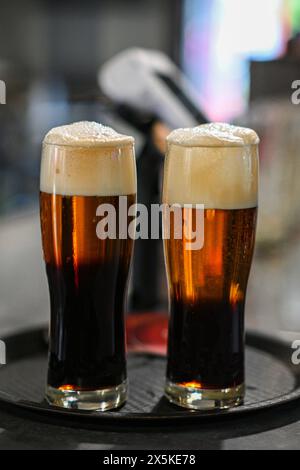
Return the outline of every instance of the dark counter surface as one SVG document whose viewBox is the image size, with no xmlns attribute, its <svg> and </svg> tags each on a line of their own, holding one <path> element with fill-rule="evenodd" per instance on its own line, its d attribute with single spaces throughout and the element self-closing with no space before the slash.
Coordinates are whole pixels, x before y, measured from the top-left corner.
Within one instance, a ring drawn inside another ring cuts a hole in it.
<svg viewBox="0 0 300 470">
<path fill-rule="evenodd" d="M 78 449 L 109 450 L 118 449 L 122 450 L 131 449 L 168 450 L 237 449 L 300 449 L 300 403 L 280 408 L 238 418 L 228 418 L 224 420 L 191 425 L 178 425 L 170 427 L 136 427 L 128 428 L 119 426 L 116 428 L 105 426 L 92 430 L 67 427 L 57 423 L 47 424 L 28 414 L 17 415 L 0 409 L 0 449 Z"/>
</svg>

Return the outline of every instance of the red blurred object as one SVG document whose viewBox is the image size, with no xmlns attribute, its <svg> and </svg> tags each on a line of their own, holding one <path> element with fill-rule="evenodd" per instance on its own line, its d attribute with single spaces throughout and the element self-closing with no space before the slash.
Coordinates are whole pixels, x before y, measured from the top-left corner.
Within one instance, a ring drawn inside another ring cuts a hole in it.
<svg viewBox="0 0 300 470">
<path fill-rule="evenodd" d="M 168 322 L 168 315 L 165 313 L 148 313 L 130 314 L 129 313 L 126 319 L 126 325 L 127 343 L 128 351 L 155 353 L 165 355 L 167 348 Z"/>
</svg>

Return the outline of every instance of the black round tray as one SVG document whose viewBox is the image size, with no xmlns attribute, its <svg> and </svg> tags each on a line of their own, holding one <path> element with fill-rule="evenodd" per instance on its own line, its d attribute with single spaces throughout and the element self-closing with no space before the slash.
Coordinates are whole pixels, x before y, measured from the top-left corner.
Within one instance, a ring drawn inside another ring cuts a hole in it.
<svg viewBox="0 0 300 470">
<path fill-rule="evenodd" d="M 65 419 L 65 424 L 71 423 L 70 419 L 96 423 L 139 422 L 144 423 L 167 422 L 174 420 L 197 420 L 224 416 L 231 416 L 272 407 L 300 398 L 300 367 L 293 366 L 291 360 L 291 350 L 289 346 L 275 339 L 254 334 L 247 335 L 246 345 L 246 374 L 247 388 L 245 404 L 239 407 L 220 412 L 201 412 L 182 409 L 168 403 L 163 394 L 165 367 L 166 359 L 161 356 L 141 353 L 129 354 L 128 359 L 128 372 L 130 384 L 129 400 L 120 410 L 105 412 L 94 412 L 66 410 L 50 406 L 44 400 L 44 390 L 47 365 L 46 329 L 40 329 L 22 333 L 5 338 L 7 353 L 7 365 L 0 367 L 0 404 L 26 409 L 43 415 L 43 419 L 58 417 Z"/>
</svg>

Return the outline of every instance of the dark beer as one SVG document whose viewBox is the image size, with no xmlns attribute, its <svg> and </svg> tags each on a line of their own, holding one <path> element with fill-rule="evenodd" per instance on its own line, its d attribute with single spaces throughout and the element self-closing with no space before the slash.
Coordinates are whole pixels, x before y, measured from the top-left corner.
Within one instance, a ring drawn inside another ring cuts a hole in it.
<svg viewBox="0 0 300 470">
<path fill-rule="evenodd" d="M 51 330 L 49 352 L 48 384 L 57 389 L 84 391 L 106 388 L 118 385 L 126 379 L 125 341 L 124 334 L 124 300 L 133 245 L 132 240 L 128 238 L 124 240 L 116 239 L 99 240 L 96 235 L 96 227 L 99 219 L 96 215 L 97 207 L 102 204 L 110 204 L 115 207 L 118 221 L 119 197 L 75 196 L 65 196 L 49 194 L 41 192 L 40 197 L 42 235 L 45 261 L 50 292 L 51 310 Z M 128 207 L 135 202 L 135 195 L 128 195 L 127 200 Z"/>
<path fill-rule="evenodd" d="M 128 226 L 132 218 L 128 216 L 128 209 L 136 200 L 136 179 L 133 140 L 97 123 L 82 122 L 53 129 L 45 137 L 42 157 L 40 191 L 40 211 L 43 249 L 50 295 L 50 319 L 49 358 L 46 398 L 52 405 L 89 410 L 105 410 L 118 407 L 126 400 L 127 386 L 124 315 L 128 277 L 134 241 L 128 235 Z M 112 220 L 106 230 L 98 229 L 108 213 L 112 214 Z"/>
<path fill-rule="evenodd" d="M 257 210 L 258 176 L 258 137 L 254 131 L 224 124 L 209 124 L 190 129 L 175 130 L 168 138 L 168 152 L 166 157 L 164 175 L 163 201 L 169 209 L 169 219 L 164 215 L 165 224 L 169 222 L 169 235 L 164 241 L 166 268 L 168 279 L 170 318 L 169 325 L 167 379 L 165 391 L 168 400 L 180 406 L 196 409 L 221 409 L 239 405 L 243 402 L 245 389 L 244 352 L 244 315 L 247 285 L 254 250 Z M 178 220 L 182 227 L 189 226 L 188 231 L 182 230 L 182 236 L 178 237 Z M 170 209 L 176 204 L 179 208 L 179 219 Z M 202 243 L 191 243 L 195 237 L 201 238 L 203 233 Z M 202 227 L 198 223 L 199 210 L 202 214 Z"/>
<path fill-rule="evenodd" d="M 200 389 L 219 389 L 236 387 L 244 383 L 244 310 L 246 289 L 253 252 L 256 221 L 256 208 L 237 210 L 204 210 L 204 235 L 205 243 L 203 249 L 194 251 L 185 250 L 186 239 L 176 240 L 171 236 L 165 243 L 166 260 L 170 290 L 170 316 L 167 378 L 178 385 Z M 192 209 L 190 217 L 194 219 L 196 209 Z M 171 212 L 171 227 L 174 226 L 174 218 Z"/>
</svg>

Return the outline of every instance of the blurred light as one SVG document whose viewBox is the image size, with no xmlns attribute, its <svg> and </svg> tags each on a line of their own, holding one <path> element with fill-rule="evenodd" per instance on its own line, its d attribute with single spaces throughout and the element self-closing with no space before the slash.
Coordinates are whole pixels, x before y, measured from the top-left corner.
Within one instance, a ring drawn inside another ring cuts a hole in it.
<svg viewBox="0 0 300 470">
<path fill-rule="evenodd" d="M 290 27 L 286 23 L 284 16 L 286 2 L 282 0 L 201 0 L 186 0 L 184 12 L 184 28 L 183 63 L 184 71 L 192 81 L 198 90 L 201 104 L 209 119 L 216 120 L 230 120 L 236 117 L 244 111 L 247 104 L 249 85 L 249 60 L 271 60 L 281 55 L 285 49 L 286 42 L 290 34 Z"/>
<path fill-rule="evenodd" d="M 287 0 L 288 7 L 291 19 L 293 33 L 295 34 L 300 32 L 300 4 L 299 0 Z"/>
</svg>

